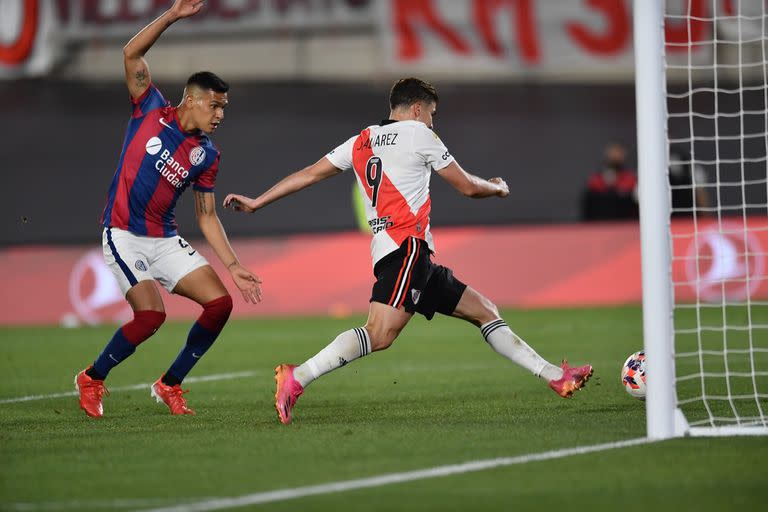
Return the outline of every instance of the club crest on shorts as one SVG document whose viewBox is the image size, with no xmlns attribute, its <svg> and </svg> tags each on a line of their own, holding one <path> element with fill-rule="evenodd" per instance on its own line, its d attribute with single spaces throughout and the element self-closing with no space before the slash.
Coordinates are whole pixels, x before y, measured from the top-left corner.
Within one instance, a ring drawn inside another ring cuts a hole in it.
<svg viewBox="0 0 768 512">
<path fill-rule="evenodd" d="M 412 299 L 414 305 L 418 303 L 421 294 L 421 290 L 413 289 L 411 289 L 411 293 Z"/>
<path fill-rule="evenodd" d="M 147 268 L 145 263 L 141 260 L 136 260 L 135 264 L 135 268 L 140 271 L 147 271 Z"/>
<path fill-rule="evenodd" d="M 192 166 L 196 166 L 200 164 L 204 161 L 206 155 L 204 149 L 200 146 L 196 146 L 190 151 L 189 156 L 189 161 Z"/>
</svg>

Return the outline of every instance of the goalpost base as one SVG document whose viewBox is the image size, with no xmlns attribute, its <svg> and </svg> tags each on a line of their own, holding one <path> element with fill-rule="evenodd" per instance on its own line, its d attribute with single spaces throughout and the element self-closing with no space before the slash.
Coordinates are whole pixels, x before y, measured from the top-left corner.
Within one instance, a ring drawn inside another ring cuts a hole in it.
<svg viewBox="0 0 768 512">
<path fill-rule="evenodd" d="M 685 435 L 692 437 L 745 436 L 763 436 L 768 435 L 768 427 L 756 426 L 725 426 L 721 427 L 691 427 Z"/>
<path fill-rule="evenodd" d="M 768 427 L 760 423 L 749 424 L 734 426 L 719 426 L 715 427 L 709 426 L 690 426 L 681 409 L 676 408 L 674 416 L 675 432 L 675 437 L 715 437 L 738 436 L 764 436 L 768 435 Z"/>
</svg>

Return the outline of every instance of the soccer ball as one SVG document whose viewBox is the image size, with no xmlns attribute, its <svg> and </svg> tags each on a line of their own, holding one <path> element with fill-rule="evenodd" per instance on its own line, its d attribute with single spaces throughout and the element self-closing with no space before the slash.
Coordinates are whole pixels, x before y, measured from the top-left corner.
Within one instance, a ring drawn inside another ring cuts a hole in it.
<svg viewBox="0 0 768 512">
<path fill-rule="evenodd" d="M 633 397 L 641 400 L 645 400 L 646 390 L 646 378 L 645 369 L 646 359 L 644 351 L 639 351 L 630 355 L 624 363 L 621 374 L 622 383 L 627 393 Z"/>
</svg>

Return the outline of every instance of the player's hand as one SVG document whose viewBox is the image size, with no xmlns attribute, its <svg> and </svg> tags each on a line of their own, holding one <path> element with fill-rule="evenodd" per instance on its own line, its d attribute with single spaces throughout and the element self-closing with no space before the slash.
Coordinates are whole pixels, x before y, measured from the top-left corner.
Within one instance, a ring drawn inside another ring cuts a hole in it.
<svg viewBox="0 0 768 512">
<path fill-rule="evenodd" d="M 245 301 L 255 304 L 262 301 L 261 283 L 261 279 L 239 263 L 234 263 L 229 268 L 230 272 L 235 283 L 240 290 Z"/>
<path fill-rule="evenodd" d="M 237 211 L 241 211 L 251 213 L 255 211 L 255 200 L 239 194 L 228 194 L 224 200 L 223 205 L 226 209 L 230 207 Z"/>
<path fill-rule="evenodd" d="M 189 17 L 198 13 L 204 5 L 205 0 L 176 0 L 170 9 L 170 12 L 178 19 Z"/>
<path fill-rule="evenodd" d="M 509 195 L 509 189 L 507 184 L 501 177 L 495 177 L 488 180 L 491 183 L 495 184 L 500 187 L 496 195 L 500 197 L 505 197 Z"/>
</svg>

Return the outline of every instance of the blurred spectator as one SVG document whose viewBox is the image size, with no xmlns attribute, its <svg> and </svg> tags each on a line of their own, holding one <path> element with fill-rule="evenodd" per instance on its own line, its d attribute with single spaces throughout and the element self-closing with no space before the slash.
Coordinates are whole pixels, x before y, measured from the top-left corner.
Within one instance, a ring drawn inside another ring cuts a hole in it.
<svg viewBox="0 0 768 512">
<path fill-rule="evenodd" d="M 626 161 L 626 151 L 623 145 L 616 143 L 612 143 L 605 148 L 604 161 L 601 169 L 591 174 L 582 195 L 582 219 L 589 221 L 625 219 L 637 219 L 639 215 L 637 199 L 637 177 L 634 171 L 627 168 Z"/>
<path fill-rule="evenodd" d="M 671 187 L 672 216 L 688 216 L 693 215 L 694 198 L 697 209 L 709 207 L 711 203 L 707 186 L 707 175 L 702 166 L 693 162 L 690 154 L 685 148 L 673 146 L 670 150 L 669 157 L 669 179 Z M 707 212 L 696 212 L 702 214 Z"/>
</svg>

